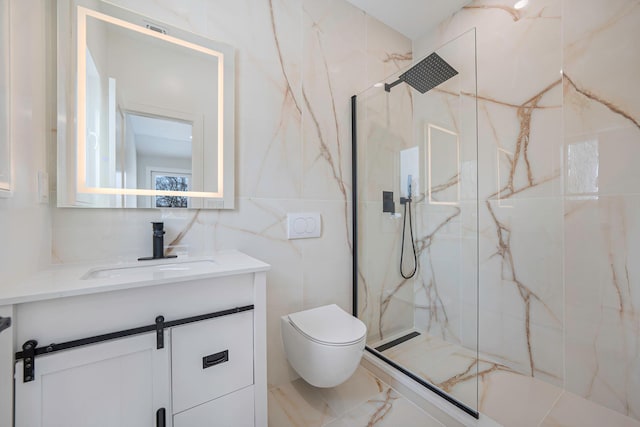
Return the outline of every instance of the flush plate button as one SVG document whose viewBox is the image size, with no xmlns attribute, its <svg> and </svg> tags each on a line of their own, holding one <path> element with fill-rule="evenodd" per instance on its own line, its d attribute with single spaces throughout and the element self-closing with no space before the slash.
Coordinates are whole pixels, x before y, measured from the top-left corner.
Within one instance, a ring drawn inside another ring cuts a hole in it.
<svg viewBox="0 0 640 427">
<path fill-rule="evenodd" d="M 295 239 L 320 237 L 321 233 L 321 217 L 319 212 L 308 212 L 306 213 L 287 213 L 287 235 L 288 239 Z"/>
</svg>

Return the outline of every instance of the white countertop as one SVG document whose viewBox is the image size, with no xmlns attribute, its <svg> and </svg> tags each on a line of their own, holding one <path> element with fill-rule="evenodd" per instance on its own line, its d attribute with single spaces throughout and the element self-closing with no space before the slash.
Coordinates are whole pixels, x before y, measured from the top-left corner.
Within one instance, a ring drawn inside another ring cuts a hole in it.
<svg viewBox="0 0 640 427">
<path fill-rule="evenodd" d="M 0 306 L 82 295 L 159 285 L 177 282 L 267 271 L 271 266 L 236 250 L 218 252 L 213 255 L 205 257 L 181 257 L 170 259 L 113 264 L 82 264 L 54 266 L 50 269 L 44 270 L 26 279 L 0 287 Z M 86 278 L 91 275 L 97 278 Z"/>
</svg>

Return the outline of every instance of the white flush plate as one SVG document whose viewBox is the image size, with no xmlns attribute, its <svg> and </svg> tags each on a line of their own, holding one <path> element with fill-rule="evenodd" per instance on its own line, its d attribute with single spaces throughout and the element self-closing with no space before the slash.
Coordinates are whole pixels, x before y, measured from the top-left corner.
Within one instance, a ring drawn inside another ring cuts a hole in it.
<svg viewBox="0 0 640 427">
<path fill-rule="evenodd" d="M 287 238 L 292 239 L 309 238 L 320 237 L 321 233 L 321 217 L 319 212 L 309 212 L 307 213 L 287 213 Z"/>
</svg>

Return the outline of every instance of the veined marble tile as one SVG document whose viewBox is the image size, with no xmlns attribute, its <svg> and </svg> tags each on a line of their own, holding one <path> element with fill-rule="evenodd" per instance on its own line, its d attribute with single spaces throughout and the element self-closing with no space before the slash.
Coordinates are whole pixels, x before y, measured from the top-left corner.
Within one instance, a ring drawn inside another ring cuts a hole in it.
<svg viewBox="0 0 640 427">
<path fill-rule="evenodd" d="M 333 303 L 337 304 L 350 314 L 352 310 L 352 286 L 351 202 L 337 201 L 315 201 L 307 200 L 303 202 L 304 212 L 320 212 L 322 219 L 322 233 L 320 238 L 314 239 L 307 239 L 299 241 L 303 254 L 304 271 L 303 276 L 303 308 L 310 308 Z"/>
<path fill-rule="evenodd" d="M 309 385 L 301 379 L 269 389 L 269 425 L 275 427 L 286 427 L 343 426 L 354 427 L 363 425 L 376 426 L 442 426 L 442 424 L 399 394 L 392 388 L 366 369 L 359 367 L 351 378 L 344 383 L 334 388 L 317 388 Z"/>
<path fill-rule="evenodd" d="M 373 88 L 371 93 L 367 93 L 359 96 L 359 103 L 364 103 L 366 121 L 358 133 L 358 166 L 361 185 L 359 189 L 359 200 L 372 201 L 381 201 L 383 191 L 392 191 L 397 205 L 395 209 L 400 210 L 399 201 L 400 185 L 406 186 L 400 183 L 400 151 L 414 146 L 411 136 L 411 127 L 401 125 L 408 125 L 407 120 L 411 118 L 409 97 L 403 92 L 397 92 L 390 96 L 381 88 Z M 383 111 L 379 115 L 372 110 L 379 108 Z M 398 93 L 403 99 L 395 98 Z"/>
<path fill-rule="evenodd" d="M 606 425 L 620 427 L 636 427 L 640 426 L 640 421 L 635 420 L 603 407 L 569 392 L 563 392 L 549 413 L 544 419 L 540 425 L 542 427 L 598 427 Z"/>
<path fill-rule="evenodd" d="M 268 383 L 274 385 L 280 384 L 297 377 L 296 373 L 292 371 L 285 357 L 281 339 L 280 316 L 303 310 L 303 255 L 300 240 L 286 240 L 286 212 L 302 212 L 302 202 L 298 200 L 238 199 L 238 210 L 230 211 L 217 211 L 215 220 L 208 225 L 210 235 L 217 248 L 227 248 L 233 241 L 233 247 L 272 265 L 267 277 L 267 318 L 268 346 L 267 350 L 268 366 Z"/>
<path fill-rule="evenodd" d="M 636 84 L 640 60 L 634 41 L 640 36 L 640 28 L 637 24 L 640 19 L 640 6 L 634 0 L 615 0 L 605 4 L 590 0 L 583 2 L 569 0 L 564 3 L 563 28 L 565 36 L 564 47 L 564 83 L 565 107 L 564 111 L 566 155 L 567 159 L 566 174 L 574 180 L 567 180 L 565 191 L 568 196 L 586 196 L 590 194 L 622 194 L 639 192 L 636 183 L 639 176 L 632 159 L 638 155 L 637 148 L 640 137 L 640 90 Z M 589 168 L 579 168 L 581 163 L 593 165 Z M 572 157 L 582 162 L 572 162 Z M 593 166 L 597 167 L 594 175 Z"/>
<path fill-rule="evenodd" d="M 562 62 L 560 0 L 537 1 L 520 10 L 513 9 L 513 2 L 476 0 L 443 22 L 435 32 L 414 43 L 415 55 L 427 53 L 462 33 L 475 27 L 477 32 L 479 139 L 480 196 L 543 197 L 560 194 L 559 181 L 561 162 L 557 152 L 562 143 L 562 101 L 561 74 Z"/>
<path fill-rule="evenodd" d="M 566 307 L 566 329 L 567 389 L 624 414 L 639 419 L 640 367 L 640 317 L 637 312 L 640 307 L 640 293 L 637 289 L 640 271 L 634 261 L 640 252 L 640 224 L 637 220 L 640 209 L 640 197 L 635 195 L 602 197 L 589 200 L 567 200 L 565 217 Z"/>
<path fill-rule="evenodd" d="M 538 426 L 547 414 L 562 392 L 559 388 L 537 379 L 511 372 L 496 371 L 482 377 L 480 385 L 480 411 L 506 426 L 516 426 L 521 427 Z"/>
<path fill-rule="evenodd" d="M 640 57 L 635 42 L 640 35 L 640 3 L 632 0 L 616 0 L 609 2 L 566 0 L 563 9 L 564 55 L 564 107 L 566 171 L 565 201 L 566 326 L 567 390 L 640 421 L 640 387 L 639 318 L 640 298 L 638 276 L 640 272 L 633 261 L 640 250 L 638 243 L 639 224 L 638 173 L 633 161 L 640 141 L 640 90 L 637 84 Z M 572 404 L 567 403 L 556 419 L 552 417 L 548 425 L 572 425 L 562 416 Z M 599 420 L 595 413 L 592 419 Z"/>
<path fill-rule="evenodd" d="M 269 425 L 281 427 L 320 427 L 335 419 L 335 414 L 328 404 L 321 396 L 318 389 L 300 379 L 271 389 L 270 388 L 268 397 L 269 405 Z"/>
<path fill-rule="evenodd" d="M 342 384 L 332 388 L 319 389 L 320 394 L 334 412 L 339 417 L 367 401 L 371 398 L 390 388 L 390 387 L 366 369 L 359 367 L 351 378 Z"/>
<path fill-rule="evenodd" d="M 480 243 L 480 350 L 489 353 L 503 361 L 510 361 L 509 366 L 529 375 L 544 375 L 556 377 L 556 381 L 562 381 L 562 348 L 555 345 L 561 342 L 563 322 L 562 239 L 562 201 L 558 199 L 520 199 L 508 201 L 510 205 L 504 206 L 498 201 L 488 201 L 481 204 Z M 487 316 L 498 316 L 497 329 L 486 322 Z M 502 344 L 493 348 L 495 334 L 501 335 Z M 549 347 L 556 350 L 556 356 L 547 355 Z M 537 358 L 537 351 L 546 353 Z"/>
<path fill-rule="evenodd" d="M 360 203 L 359 218 L 359 288 L 358 292 L 360 317 L 368 327 L 368 341 L 377 341 L 396 332 L 412 328 L 414 324 L 413 317 L 413 281 L 404 279 L 400 275 L 399 268 L 402 220 L 387 213 L 382 213 L 382 202 Z"/>
<path fill-rule="evenodd" d="M 638 351 L 640 332 L 640 322 L 637 315 L 622 315 L 616 310 L 604 308 L 595 316 L 591 315 L 592 310 L 578 307 L 568 307 L 567 312 L 567 385 L 567 389 L 600 404 L 636 419 L 640 419 L 638 412 L 638 391 L 640 387 L 640 355 Z"/>
<path fill-rule="evenodd" d="M 613 127 L 631 127 L 640 128 L 640 89 L 636 83 L 640 62 L 640 57 L 635 42 L 640 36 L 640 28 L 637 24 L 640 17 L 640 7 L 635 0 L 614 0 L 604 3 L 594 0 L 565 0 L 563 14 L 565 93 L 567 107 L 566 112 L 570 114 L 571 120 L 566 120 L 565 133 L 569 135 L 588 133 Z"/>
<path fill-rule="evenodd" d="M 216 2 L 207 6 L 208 25 L 212 28 L 225 28 L 225 34 L 221 34 L 222 40 L 236 47 L 237 56 L 236 79 L 237 84 L 236 149 L 240 160 L 237 164 L 237 195 L 243 196 L 285 198 L 302 197 L 302 144 L 302 46 L 299 42 L 302 37 L 302 8 L 299 2 L 287 0 L 274 0 L 257 3 L 237 2 Z"/>
<path fill-rule="evenodd" d="M 445 341 L 440 338 L 424 333 L 418 336 L 382 352 L 385 356 L 459 400 L 473 408 L 477 408 L 478 397 L 477 392 L 477 385 L 478 373 L 485 369 L 487 364 L 483 362 L 478 363 L 476 351 Z"/>
<path fill-rule="evenodd" d="M 346 202 L 350 197 L 351 181 L 350 171 L 351 159 L 351 121 L 349 97 L 358 92 L 361 78 L 366 73 L 365 38 L 365 13 L 344 1 L 317 2 L 305 1 L 304 6 L 304 30 L 303 95 L 302 106 L 304 118 L 303 123 L 303 134 L 304 196 L 313 199 L 342 200 Z"/>
<path fill-rule="evenodd" d="M 475 268 L 476 263 L 466 265 L 462 263 L 461 241 L 462 235 L 460 216 L 461 210 L 458 206 L 432 206 L 425 202 L 415 204 L 416 217 L 415 221 L 417 247 L 420 253 L 418 276 L 414 285 L 416 312 L 415 326 L 419 329 L 459 343 L 462 329 L 468 325 L 461 325 L 461 282 L 462 270 Z M 475 324 L 467 326 L 475 329 Z"/>
<path fill-rule="evenodd" d="M 337 422 L 329 425 L 334 427 L 343 426 L 359 426 L 363 425 L 379 427 L 394 427 L 399 426 L 414 427 L 441 427 L 443 424 L 431 417 L 405 398 L 401 396 L 390 387 L 387 390 L 370 399 L 365 403 L 356 408 L 340 418 Z"/>
<path fill-rule="evenodd" d="M 366 86 L 359 88 L 358 92 L 375 83 L 382 81 L 400 70 L 405 68 L 411 64 L 412 58 L 412 41 L 405 36 L 369 15 L 366 15 L 366 26 L 367 36 L 366 43 L 367 63 Z"/>
</svg>

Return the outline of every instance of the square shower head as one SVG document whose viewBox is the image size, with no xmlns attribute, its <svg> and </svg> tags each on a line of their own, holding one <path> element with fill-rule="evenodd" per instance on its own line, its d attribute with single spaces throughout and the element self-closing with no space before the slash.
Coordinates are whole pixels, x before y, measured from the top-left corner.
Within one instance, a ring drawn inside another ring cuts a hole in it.
<svg viewBox="0 0 640 427">
<path fill-rule="evenodd" d="M 405 82 L 423 94 L 458 74 L 457 71 L 436 53 L 432 53 L 404 73 L 399 76 L 399 80 Z"/>
</svg>

